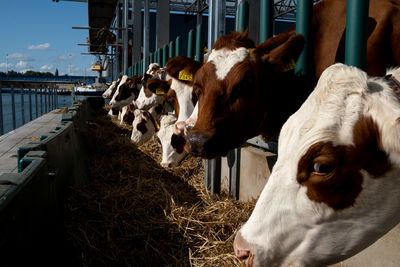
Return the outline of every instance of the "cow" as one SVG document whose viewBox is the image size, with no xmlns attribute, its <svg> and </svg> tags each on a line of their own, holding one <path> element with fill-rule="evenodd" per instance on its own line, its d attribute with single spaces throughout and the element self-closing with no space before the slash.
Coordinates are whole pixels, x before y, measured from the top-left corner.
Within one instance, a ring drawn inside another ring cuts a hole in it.
<svg viewBox="0 0 400 267">
<path fill-rule="evenodd" d="M 243 33 L 235 32 L 219 38 L 215 43 L 206 62 L 197 72 L 194 78 L 194 90 L 199 98 L 198 117 L 193 128 L 188 131 L 189 148 L 194 155 L 209 158 L 225 155 L 227 151 L 243 144 L 247 139 L 260 134 L 267 140 L 275 140 L 282 125 L 291 114 L 296 111 L 309 94 L 301 80 L 294 75 L 292 69 L 304 43 L 304 38 L 296 33 L 293 27 L 257 46 Z M 400 6 L 400 0 L 371 0 L 369 12 L 367 55 L 367 74 L 372 75 L 383 75 L 387 67 L 400 65 Z M 344 62 L 344 43 L 347 0 L 324 0 L 314 6 L 312 22 L 314 75 L 317 80 L 324 69 L 336 62 Z"/>
<path fill-rule="evenodd" d="M 134 112 L 134 119 L 132 123 L 131 141 L 137 145 L 141 145 L 148 141 L 154 134 L 156 132 L 160 129 L 160 125 L 159 118 L 156 117 L 154 113 L 154 107 L 149 110 L 150 111 L 137 109 Z"/>
<path fill-rule="evenodd" d="M 152 107 L 161 104 L 167 104 L 165 96 L 169 89 L 169 85 L 167 81 L 161 80 L 157 78 L 149 78 L 140 91 L 138 97 L 135 102 L 138 108 L 144 110 L 148 110 Z M 169 107 L 165 106 L 167 108 Z"/>
<path fill-rule="evenodd" d="M 284 124 L 280 133 L 278 151 L 278 159 L 249 219 L 237 233 L 234 243 L 235 254 L 242 260 L 255 266 L 326 266 L 343 260 L 357 253 L 371 244 L 400 222 L 400 132 L 400 68 L 392 69 L 385 78 L 371 78 L 361 70 L 338 63 L 327 68 L 322 74 L 314 90 L 300 108 Z"/>
<path fill-rule="evenodd" d="M 128 77 L 127 75 L 124 75 L 121 80 L 110 102 L 110 106 L 113 108 L 121 108 L 128 105 L 133 101 L 137 99 L 139 95 L 139 92 L 142 86 L 142 76 L 133 76 L 129 78 Z"/>
<path fill-rule="evenodd" d="M 161 119 L 160 126 L 160 130 L 156 134 L 158 140 L 162 147 L 162 157 L 161 166 L 165 168 L 175 166 L 188 154 L 184 150 L 184 148 L 186 141 L 184 136 L 175 134 L 175 123 L 177 119 L 174 115 L 164 115 Z"/>
<path fill-rule="evenodd" d="M 120 77 L 115 81 L 114 80 L 110 86 L 109 86 L 107 90 L 106 89 L 102 95 L 102 97 L 105 99 L 111 99 L 114 94 L 122 78 L 122 76 L 118 76 Z"/>
<path fill-rule="evenodd" d="M 121 113 L 120 123 L 123 124 L 132 125 L 133 122 L 135 117 L 134 114 L 135 109 L 136 111 L 136 105 L 134 101 L 133 101 L 128 105 L 123 107 Z"/>
</svg>

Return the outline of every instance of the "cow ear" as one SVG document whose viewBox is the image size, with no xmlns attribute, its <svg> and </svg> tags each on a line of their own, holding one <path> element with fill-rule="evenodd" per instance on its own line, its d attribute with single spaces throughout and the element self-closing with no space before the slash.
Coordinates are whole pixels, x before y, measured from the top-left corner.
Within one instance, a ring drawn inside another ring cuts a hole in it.
<svg viewBox="0 0 400 267">
<path fill-rule="evenodd" d="M 282 71 L 287 71 L 295 67 L 295 63 L 303 49 L 305 41 L 303 35 L 296 34 L 292 35 L 282 43 L 277 42 L 271 43 L 268 47 L 264 46 L 261 48 L 265 54 L 263 54 L 261 58 L 262 62 L 272 66 L 276 69 Z M 266 51 L 267 49 L 272 48 L 270 51 Z"/>
</svg>

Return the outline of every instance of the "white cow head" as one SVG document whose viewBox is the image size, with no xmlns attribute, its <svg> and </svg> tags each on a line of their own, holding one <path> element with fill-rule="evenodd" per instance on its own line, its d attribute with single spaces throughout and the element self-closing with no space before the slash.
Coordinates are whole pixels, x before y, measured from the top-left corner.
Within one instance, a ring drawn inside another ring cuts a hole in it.
<svg viewBox="0 0 400 267">
<path fill-rule="evenodd" d="M 280 134 L 278 152 L 278 159 L 273 169 L 268 182 L 262 192 L 251 216 L 237 234 L 234 245 L 236 255 L 241 259 L 256 266 L 321 266 L 335 263 L 353 255 L 370 245 L 400 222 L 400 103 L 385 79 L 368 79 L 365 73 L 353 67 L 337 64 L 324 71 L 315 89 L 298 111 L 292 115 L 284 125 Z M 394 74 L 400 80 L 400 68 Z"/>
<path fill-rule="evenodd" d="M 162 116 L 160 129 L 157 133 L 157 137 L 162 146 L 162 159 L 161 166 L 165 168 L 168 167 L 174 166 L 180 162 L 187 154 L 184 150 L 184 148 L 186 141 L 184 136 L 178 135 L 175 134 L 175 127 L 176 117 L 172 115 L 165 115 L 167 116 Z"/>
<path fill-rule="evenodd" d="M 113 81 L 111 85 L 108 88 L 102 95 L 102 96 L 104 99 L 108 99 L 111 98 L 115 91 L 117 86 L 117 84 L 119 81 L 119 80 L 117 81 Z"/>
<path fill-rule="evenodd" d="M 156 78 L 152 78 L 147 81 L 147 82 L 140 91 L 139 95 L 136 101 L 136 104 L 139 109 L 145 110 L 149 110 L 151 107 L 156 106 L 163 103 L 165 99 L 164 93 L 168 92 L 169 86 L 169 84 L 165 81 L 160 80 Z"/>
<path fill-rule="evenodd" d="M 113 96 L 110 102 L 110 106 L 113 108 L 119 107 L 123 107 L 129 105 L 132 101 L 136 100 L 139 94 L 139 92 L 142 86 L 141 82 L 142 76 L 134 76 L 130 78 L 129 78 L 125 75 L 124 75 L 119 84 L 116 91 Z"/>
<path fill-rule="evenodd" d="M 150 112 L 143 110 L 136 109 L 134 112 L 134 119 L 132 125 L 133 129 L 132 130 L 131 139 L 133 143 L 140 145 L 148 141 L 158 129 L 157 128 L 157 124 L 154 119 Z"/>
</svg>

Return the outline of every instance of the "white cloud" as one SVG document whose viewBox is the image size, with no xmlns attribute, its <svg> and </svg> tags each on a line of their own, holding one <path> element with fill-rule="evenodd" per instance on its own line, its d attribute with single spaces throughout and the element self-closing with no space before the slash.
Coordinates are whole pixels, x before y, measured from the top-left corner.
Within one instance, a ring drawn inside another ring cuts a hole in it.
<svg viewBox="0 0 400 267">
<path fill-rule="evenodd" d="M 58 57 L 58 60 L 62 61 L 66 61 L 71 60 L 74 56 L 74 54 L 69 54 L 67 55 L 63 55 Z"/>
<path fill-rule="evenodd" d="M 15 53 L 11 54 L 10 54 L 6 56 L 7 59 L 11 59 L 23 61 L 32 61 L 35 59 L 32 59 L 31 55 L 27 54 Z"/>
<path fill-rule="evenodd" d="M 14 66 L 17 68 L 32 68 L 32 66 L 27 63 L 29 62 L 21 60 Z"/>
<path fill-rule="evenodd" d="M 0 63 L 0 68 L 8 69 L 7 68 L 9 69 L 13 67 L 13 64 L 9 63 L 8 64 L 3 62 L 4 63 Z"/>
<path fill-rule="evenodd" d="M 48 50 L 50 47 L 50 43 L 43 43 L 45 44 L 33 45 L 29 45 L 27 49 L 30 50 Z"/>
<path fill-rule="evenodd" d="M 47 65 L 47 64 L 42 66 L 41 65 L 40 70 L 45 71 L 51 71 L 55 69 L 53 65 Z"/>
</svg>

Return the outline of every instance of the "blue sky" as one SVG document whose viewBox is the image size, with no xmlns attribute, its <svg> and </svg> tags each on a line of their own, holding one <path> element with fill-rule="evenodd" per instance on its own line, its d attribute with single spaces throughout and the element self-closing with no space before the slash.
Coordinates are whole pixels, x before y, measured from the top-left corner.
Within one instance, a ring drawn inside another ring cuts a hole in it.
<svg viewBox="0 0 400 267">
<path fill-rule="evenodd" d="M 82 55 L 79 53 L 87 53 L 87 46 L 78 46 L 77 43 L 85 43 L 88 35 L 88 30 L 80 30 L 72 29 L 73 26 L 88 26 L 88 16 L 87 3 L 66 1 L 54 2 L 51 0 L 0 0 L 0 71 L 5 72 L 8 64 L 8 70 L 14 70 L 20 72 L 30 70 L 54 73 L 57 67 L 60 75 L 66 74 L 71 75 L 86 75 L 95 76 L 97 73 L 90 70 L 91 64 L 95 61 L 95 57 L 90 55 Z"/>
</svg>

